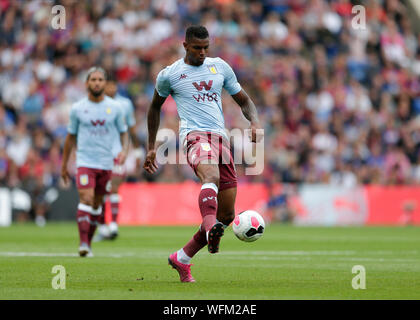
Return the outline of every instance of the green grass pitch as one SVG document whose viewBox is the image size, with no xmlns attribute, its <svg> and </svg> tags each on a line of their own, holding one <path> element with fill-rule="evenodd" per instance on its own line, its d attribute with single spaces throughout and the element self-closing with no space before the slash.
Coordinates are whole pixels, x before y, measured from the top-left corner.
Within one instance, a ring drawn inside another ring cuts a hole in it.
<svg viewBox="0 0 420 320">
<path fill-rule="evenodd" d="M 81 258 L 77 256 L 78 240 L 76 223 L 50 224 L 42 229 L 30 224 L 0 228 L 0 299 L 129 299 L 152 300 L 251 299 L 259 300 L 290 299 L 420 299 L 420 227 L 298 227 L 272 224 L 268 226 L 262 238 L 253 243 L 240 242 L 233 234 L 231 227 L 227 229 L 221 243 L 220 253 L 211 256 L 205 247 L 193 260 L 192 273 L 197 283 L 180 283 L 178 275 L 167 263 L 168 254 L 182 247 L 191 237 L 198 227 L 120 227 L 120 238 L 115 241 L 93 243 L 94 258 Z M 61 264 L 66 269 L 66 290 L 56 290 L 52 288 L 52 267 Z M 354 265 L 362 265 L 366 272 L 366 289 L 352 289 L 352 278 L 361 274 L 351 273 Z"/>
</svg>

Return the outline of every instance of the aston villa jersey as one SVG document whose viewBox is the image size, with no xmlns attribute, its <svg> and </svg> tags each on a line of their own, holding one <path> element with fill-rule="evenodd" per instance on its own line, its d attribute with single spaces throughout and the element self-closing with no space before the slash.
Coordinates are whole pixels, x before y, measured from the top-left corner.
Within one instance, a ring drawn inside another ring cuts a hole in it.
<svg viewBox="0 0 420 320">
<path fill-rule="evenodd" d="M 238 93 L 241 89 L 233 70 L 225 61 L 220 58 L 206 58 L 201 66 L 193 66 L 185 63 L 183 57 L 171 65 L 160 71 L 157 77 L 156 86 L 156 90 L 161 97 L 166 97 L 172 95 L 176 103 L 178 112 L 180 119 L 180 138 L 182 142 L 190 131 L 208 131 L 217 133 L 227 138 L 222 107 L 221 95 L 223 87 L 231 95 Z"/>
<path fill-rule="evenodd" d="M 77 135 L 76 163 L 77 167 L 85 167 L 98 169 L 111 170 L 113 167 L 113 162 L 114 156 L 112 151 L 114 139 L 119 139 L 121 133 L 127 131 L 127 124 L 125 123 L 123 111 L 118 102 L 109 97 L 105 96 L 104 100 L 98 103 L 90 101 L 87 97 L 75 103 L 71 108 L 68 129 L 69 134 Z"/>
</svg>

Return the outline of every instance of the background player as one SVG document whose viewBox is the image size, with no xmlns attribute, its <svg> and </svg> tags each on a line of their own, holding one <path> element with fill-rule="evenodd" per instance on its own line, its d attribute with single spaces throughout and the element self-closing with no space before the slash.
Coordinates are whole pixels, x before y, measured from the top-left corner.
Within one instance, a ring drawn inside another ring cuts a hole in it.
<svg viewBox="0 0 420 320">
<path fill-rule="evenodd" d="M 232 69 L 226 62 L 219 58 L 211 58 L 207 57 L 209 46 L 209 35 L 207 29 L 202 26 L 191 26 L 186 31 L 184 46 L 186 53 L 185 57 L 162 70 L 158 75 L 153 100 L 148 112 L 148 150 L 144 166 L 149 173 L 154 173 L 157 169 L 155 143 L 160 121 L 160 113 L 161 107 L 167 97 L 171 94 L 176 103 L 181 122 L 180 131 L 180 139 L 186 148 L 188 162 L 201 181 L 202 187 L 198 198 L 199 206 L 202 217 L 202 223 L 198 231 L 184 247 L 170 255 L 168 260 L 170 265 L 178 271 L 181 282 L 194 282 L 190 269 L 190 259 L 207 244 L 210 253 L 218 252 L 220 239 L 224 233 L 224 229 L 233 221 L 235 214 L 234 207 L 235 203 L 237 178 L 232 156 L 228 147 L 229 143 L 225 130 L 221 99 L 221 92 L 224 87 L 241 108 L 243 115 L 250 121 L 251 137 L 252 142 L 258 142 L 263 136 L 257 136 L 257 130 L 260 126 L 255 105 L 240 85 Z M 221 157 L 227 153 L 229 159 L 220 163 Z M 214 160 L 209 163 L 209 159 Z"/>
<path fill-rule="evenodd" d="M 76 146 L 76 164 L 77 168 L 76 183 L 78 189 L 80 200 L 77 213 L 77 219 L 80 239 L 79 256 L 91 255 L 91 241 L 97 225 L 98 220 L 102 212 L 103 196 L 111 190 L 111 175 L 113 164 L 112 142 L 119 136 L 123 147 L 118 156 L 118 162 L 123 164 L 127 155 L 128 143 L 127 125 L 125 123 L 122 111 L 118 103 L 112 98 L 105 96 L 104 91 L 106 80 L 105 71 L 101 68 L 94 67 L 88 70 L 86 85 L 88 96 L 73 105 L 71 109 L 67 135 L 64 146 L 61 175 L 66 185 L 70 178 L 67 166 L 72 149 Z"/>
<path fill-rule="evenodd" d="M 105 239 L 115 239 L 118 235 L 118 225 L 117 223 L 121 198 L 118 192 L 120 186 L 124 181 L 126 174 L 126 169 L 124 165 L 119 163 L 117 157 L 122 149 L 121 141 L 118 137 L 114 142 L 113 148 L 114 160 L 114 166 L 112 171 L 111 188 L 110 196 L 105 197 L 109 199 L 111 211 L 111 221 L 108 227 L 105 223 L 105 212 L 103 213 L 99 222 L 98 234 L 94 241 L 99 241 Z M 131 142 L 135 149 L 135 154 L 142 153 L 139 149 L 140 143 L 136 135 L 135 128 L 136 123 L 134 111 L 134 107 L 130 99 L 118 94 L 118 89 L 116 81 L 113 79 L 108 79 L 105 88 L 105 94 L 118 102 L 122 109 L 125 121 L 128 127 L 128 131 Z M 139 166 L 140 162 L 138 156 L 136 156 L 136 166 Z"/>
</svg>

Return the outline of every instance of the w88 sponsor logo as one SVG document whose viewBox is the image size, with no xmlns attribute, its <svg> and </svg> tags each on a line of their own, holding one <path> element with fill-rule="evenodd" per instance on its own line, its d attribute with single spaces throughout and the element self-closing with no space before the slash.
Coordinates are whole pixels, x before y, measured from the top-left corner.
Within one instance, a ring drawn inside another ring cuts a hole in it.
<svg viewBox="0 0 420 320">
<path fill-rule="evenodd" d="M 198 102 L 202 101 L 203 102 L 207 101 L 211 102 L 213 101 L 218 102 L 218 97 L 217 93 L 204 93 L 200 94 L 194 95 L 192 97 Z"/>
</svg>

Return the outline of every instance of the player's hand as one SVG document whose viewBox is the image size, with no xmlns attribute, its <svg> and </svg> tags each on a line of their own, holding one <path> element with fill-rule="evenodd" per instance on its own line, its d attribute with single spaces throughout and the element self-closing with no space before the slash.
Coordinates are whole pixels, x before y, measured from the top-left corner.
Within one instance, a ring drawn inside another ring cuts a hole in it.
<svg viewBox="0 0 420 320">
<path fill-rule="evenodd" d="M 125 162 L 127 157 L 127 153 L 123 151 L 121 151 L 118 155 L 117 157 L 118 165 L 123 165 Z"/>
<path fill-rule="evenodd" d="M 252 143 L 260 142 L 264 135 L 264 132 L 259 123 L 255 123 L 257 124 L 251 124 L 249 133 L 249 137 Z"/>
<path fill-rule="evenodd" d="M 148 173 L 152 174 L 156 172 L 158 168 L 158 166 L 156 160 L 156 151 L 154 150 L 149 150 L 146 156 L 145 162 L 143 166 L 143 167 Z"/>
<path fill-rule="evenodd" d="M 68 186 L 70 182 L 71 178 L 69 173 L 67 169 L 67 166 L 63 166 L 61 170 L 61 177 L 63 181 L 64 185 L 64 186 Z"/>
</svg>

